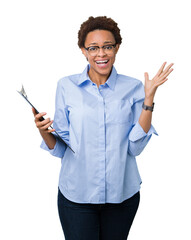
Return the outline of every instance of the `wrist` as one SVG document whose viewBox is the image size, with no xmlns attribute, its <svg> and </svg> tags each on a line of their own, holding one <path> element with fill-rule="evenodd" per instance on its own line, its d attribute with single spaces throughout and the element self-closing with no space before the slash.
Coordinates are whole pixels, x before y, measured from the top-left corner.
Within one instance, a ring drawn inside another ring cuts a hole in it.
<svg viewBox="0 0 191 240">
<path fill-rule="evenodd" d="M 152 106 L 152 105 L 154 101 L 154 97 L 145 97 L 144 102 L 145 105 Z"/>
<path fill-rule="evenodd" d="M 153 102 L 152 106 L 146 105 L 143 101 L 142 108 L 147 111 L 148 110 L 152 112 L 153 112 L 154 108 L 154 104 Z"/>
</svg>

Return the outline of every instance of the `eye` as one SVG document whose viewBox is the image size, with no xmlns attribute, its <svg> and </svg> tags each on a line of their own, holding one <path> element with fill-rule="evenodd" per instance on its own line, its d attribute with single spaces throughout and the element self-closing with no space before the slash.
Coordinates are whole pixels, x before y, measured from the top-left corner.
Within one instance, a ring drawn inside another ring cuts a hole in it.
<svg viewBox="0 0 191 240">
<path fill-rule="evenodd" d="M 112 50 L 113 46 L 111 45 L 106 45 L 102 47 L 107 50 Z"/>
<path fill-rule="evenodd" d="M 98 47 L 96 46 L 92 46 L 94 47 L 90 47 L 87 49 L 91 52 L 97 51 Z"/>
</svg>

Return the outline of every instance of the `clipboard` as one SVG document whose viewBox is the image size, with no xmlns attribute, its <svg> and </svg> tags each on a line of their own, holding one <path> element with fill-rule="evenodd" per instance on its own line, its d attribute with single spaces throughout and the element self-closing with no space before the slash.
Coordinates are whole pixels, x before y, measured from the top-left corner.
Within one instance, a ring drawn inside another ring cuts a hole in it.
<svg viewBox="0 0 191 240">
<path fill-rule="evenodd" d="M 30 107 L 33 107 L 34 108 L 36 113 L 38 114 L 39 112 L 28 99 L 25 91 L 23 85 L 22 86 L 22 87 L 20 91 L 16 91 L 32 106 Z M 75 153 L 71 147 L 66 143 L 56 131 L 53 132 L 57 135 L 57 136 L 59 140 L 60 140 L 67 145 L 68 149 L 69 147 L 70 149 L 73 153 Z M 45 120 L 45 118 L 43 117 L 41 117 L 40 120 L 41 121 Z M 49 127 L 53 129 L 53 127 L 51 126 Z"/>
</svg>

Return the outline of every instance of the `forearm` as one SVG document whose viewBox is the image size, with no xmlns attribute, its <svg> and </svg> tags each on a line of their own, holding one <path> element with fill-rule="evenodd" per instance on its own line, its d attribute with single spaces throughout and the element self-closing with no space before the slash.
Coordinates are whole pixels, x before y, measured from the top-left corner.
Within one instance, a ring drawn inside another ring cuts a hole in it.
<svg viewBox="0 0 191 240">
<path fill-rule="evenodd" d="M 166 69 L 164 69 L 166 64 L 166 62 L 164 62 L 160 69 L 158 71 L 154 78 L 151 80 L 149 80 L 149 77 L 147 72 L 145 72 L 145 99 L 144 101 L 145 105 L 152 106 L 155 94 L 158 87 L 168 80 L 167 76 L 174 70 L 171 68 L 173 65 L 173 63 L 166 67 Z M 152 114 L 152 112 L 148 110 L 145 110 L 143 109 L 139 119 L 139 123 L 145 132 L 146 133 L 148 132 L 151 126 Z"/>
<path fill-rule="evenodd" d="M 129 140 L 128 153 L 133 156 L 138 156 L 143 150 L 149 141 L 153 133 L 157 135 L 157 133 L 151 124 L 152 117 L 152 113 L 150 110 L 146 110 L 142 109 L 142 111 L 138 120 L 135 121 L 135 125 L 134 125 L 129 134 Z M 150 106 L 152 106 L 154 98 L 145 98 L 144 101 L 145 105 Z M 140 106 L 141 102 L 139 102 L 139 112 L 140 110 Z"/>
<path fill-rule="evenodd" d="M 54 149 L 56 143 L 56 139 L 54 135 L 53 134 L 42 131 L 39 130 L 40 133 L 42 137 L 49 149 Z"/>
<path fill-rule="evenodd" d="M 151 111 L 142 109 L 142 111 L 139 119 L 139 123 L 143 129 L 145 133 L 149 133 L 148 132 L 151 126 L 152 117 L 152 113 Z M 144 103 L 145 105 L 152 106 L 153 102 L 153 97 L 149 98 L 145 98 Z"/>
</svg>

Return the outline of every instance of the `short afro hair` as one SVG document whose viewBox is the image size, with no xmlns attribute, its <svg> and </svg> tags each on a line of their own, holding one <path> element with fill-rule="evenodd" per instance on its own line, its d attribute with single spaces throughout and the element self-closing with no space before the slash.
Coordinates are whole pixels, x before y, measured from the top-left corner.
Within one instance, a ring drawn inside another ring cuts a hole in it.
<svg viewBox="0 0 191 240">
<path fill-rule="evenodd" d="M 122 38 L 120 34 L 120 29 L 118 28 L 118 24 L 112 19 L 105 16 L 95 17 L 95 18 L 91 16 L 88 20 L 82 23 L 80 29 L 78 33 L 78 44 L 79 48 L 85 47 L 85 42 L 87 34 L 92 31 L 97 30 L 105 30 L 110 31 L 113 35 L 117 44 L 121 44 L 122 40 Z"/>
</svg>

